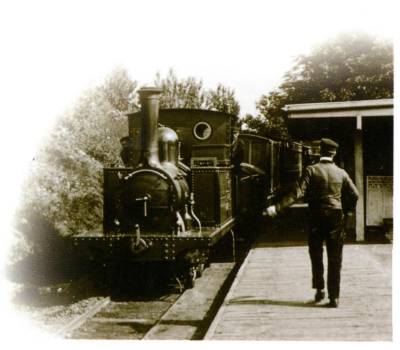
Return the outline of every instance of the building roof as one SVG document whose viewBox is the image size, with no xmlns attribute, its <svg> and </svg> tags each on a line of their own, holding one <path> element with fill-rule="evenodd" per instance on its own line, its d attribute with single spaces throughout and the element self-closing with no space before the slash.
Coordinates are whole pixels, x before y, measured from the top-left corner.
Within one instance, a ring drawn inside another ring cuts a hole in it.
<svg viewBox="0 0 400 350">
<path fill-rule="evenodd" d="M 378 99 L 376 100 L 367 100 L 353 101 L 333 102 L 311 103 L 284 105 L 286 106 L 282 109 L 287 112 L 289 119 L 306 118 L 325 118 L 348 117 L 355 117 L 360 116 L 364 117 L 373 116 L 377 117 L 382 116 L 393 116 L 393 99 Z"/>
</svg>

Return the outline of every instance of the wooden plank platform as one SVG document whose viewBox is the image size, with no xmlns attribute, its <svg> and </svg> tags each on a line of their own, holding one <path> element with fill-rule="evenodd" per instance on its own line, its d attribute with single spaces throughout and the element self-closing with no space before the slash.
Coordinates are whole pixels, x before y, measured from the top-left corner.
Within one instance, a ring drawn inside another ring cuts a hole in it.
<svg viewBox="0 0 400 350">
<path fill-rule="evenodd" d="M 227 291 L 229 284 L 230 275 L 234 267 L 234 263 L 213 263 L 210 267 L 205 270 L 203 276 L 197 280 L 194 288 L 186 290 L 179 299 L 163 316 L 160 320 L 146 335 L 143 339 L 150 340 L 197 340 L 203 337 L 212 318 L 215 313 L 216 309 L 214 305 L 217 302 L 221 303 L 223 296 L 219 296 L 219 294 Z M 223 286 L 228 282 L 228 286 Z"/>
<path fill-rule="evenodd" d="M 322 340 L 345 341 L 392 341 L 392 307 L 391 262 L 392 244 L 380 245 L 344 245 L 340 304 L 337 309 L 325 307 L 326 302 L 318 305 L 313 303 L 314 291 L 311 287 L 311 273 L 307 246 L 278 247 L 255 246 L 248 254 L 222 306 L 207 333 L 205 339 L 212 340 Z"/>
</svg>

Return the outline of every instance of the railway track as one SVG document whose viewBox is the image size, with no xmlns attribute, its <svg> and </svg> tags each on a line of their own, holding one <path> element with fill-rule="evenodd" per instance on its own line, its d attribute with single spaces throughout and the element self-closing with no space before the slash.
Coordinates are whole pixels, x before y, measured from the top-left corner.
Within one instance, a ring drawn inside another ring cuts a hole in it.
<svg viewBox="0 0 400 350">
<path fill-rule="evenodd" d="M 201 339 L 227 291 L 233 277 L 235 267 L 235 263 L 215 263 L 205 270 L 203 276 L 197 280 L 194 288 L 186 290 L 182 295 L 174 290 L 167 291 L 161 295 L 137 295 L 129 297 L 105 297 L 94 304 L 84 313 L 57 331 L 58 336 L 71 339 L 131 339 L 135 340 L 146 339 Z"/>
<path fill-rule="evenodd" d="M 105 307 L 111 302 L 110 297 L 104 297 L 86 310 L 87 311 L 80 315 L 59 329 L 56 333 L 57 336 L 65 337 L 69 337 L 72 333 L 88 320 L 92 317 L 98 312 Z"/>
<path fill-rule="evenodd" d="M 79 339 L 140 339 L 144 338 L 149 330 L 154 327 L 171 306 L 176 302 L 180 295 L 172 293 L 152 300 L 132 300 L 120 301 L 107 297 L 95 304 L 83 315 L 79 317 L 66 327 L 58 333 L 66 338 Z"/>
</svg>

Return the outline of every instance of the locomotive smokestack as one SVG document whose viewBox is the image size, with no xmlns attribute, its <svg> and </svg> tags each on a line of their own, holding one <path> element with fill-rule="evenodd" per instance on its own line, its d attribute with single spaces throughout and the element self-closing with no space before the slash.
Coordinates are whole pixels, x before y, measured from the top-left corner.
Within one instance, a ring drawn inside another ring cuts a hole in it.
<svg viewBox="0 0 400 350">
<path fill-rule="evenodd" d="M 155 167 L 160 167 L 160 163 L 158 153 L 158 128 L 159 106 L 159 96 L 162 91 L 161 89 L 153 87 L 146 87 L 148 88 L 143 88 L 138 91 L 141 105 L 142 131 L 141 135 L 142 141 L 140 164 Z"/>
</svg>

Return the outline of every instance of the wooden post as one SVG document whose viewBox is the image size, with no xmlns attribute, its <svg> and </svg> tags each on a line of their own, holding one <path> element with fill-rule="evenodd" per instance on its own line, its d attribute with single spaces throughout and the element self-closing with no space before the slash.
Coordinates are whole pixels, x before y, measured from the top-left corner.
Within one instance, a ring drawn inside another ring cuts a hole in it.
<svg viewBox="0 0 400 350">
<path fill-rule="evenodd" d="M 356 241 L 363 241 L 365 234 L 365 226 L 364 203 L 364 171 L 363 160 L 362 119 L 361 115 L 357 115 L 357 128 L 354 135 L 354 143 L 355 165 L 355 184 L 359 192 L 359 197 L 356 208 Z"/>
</svg>

